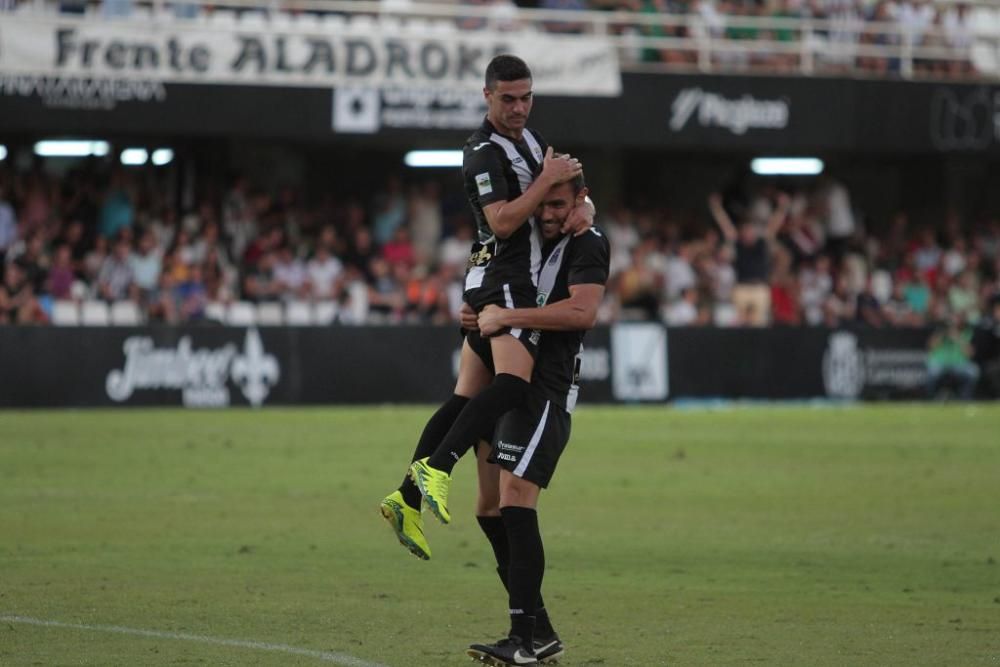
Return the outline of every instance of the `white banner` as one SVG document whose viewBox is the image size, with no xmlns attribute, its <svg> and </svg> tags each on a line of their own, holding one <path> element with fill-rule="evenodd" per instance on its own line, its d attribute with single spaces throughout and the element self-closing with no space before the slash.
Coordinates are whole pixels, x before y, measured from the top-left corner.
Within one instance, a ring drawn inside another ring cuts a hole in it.
<svg viewBox="0 0 1000 667">
<path fill-rule="evenodd" d="M 616 51 L 608 40 L 599 37 L 477 31 L 419 32 L 375 25 L 330 27 L 319 30 L 293 27 L 243 28 L 236 22 L 226 26 L 194 21 L 111 20 L 5 16 L 0 25 L 0 75 L 36 77 L 103 78 L 181 83 L 326 87 L 351 86 L 424 88 L 428 86 L 481 91 L 484 71 L 492 55 L 511 52 L 525 59 L 533 71 L 535 92 L 545 95 L 620 95 L 621 77 Z"/>
<path fill-rule="evenodd" d="M 626 401 L 662 401 L 668 397 L 668 372 L 667 331 L 660 323 L 621 323 L 613 326 L 611 332 L 612 366 L 612 388 L 615 399 Z"/>
</svg>

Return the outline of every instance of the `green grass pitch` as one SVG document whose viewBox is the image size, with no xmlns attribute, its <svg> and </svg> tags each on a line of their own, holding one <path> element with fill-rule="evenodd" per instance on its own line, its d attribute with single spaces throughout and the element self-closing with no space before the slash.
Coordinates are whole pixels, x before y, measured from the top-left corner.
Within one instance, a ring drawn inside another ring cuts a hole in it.
<svg viewBox="0 0 1000 667">
<path fill-rule="evenodd" d="M 434 559 L 422 563 L 398 545 L 377 511 L 378 500 L 397 485 L 430 407 L 360 408 L 201 412 L 170 410 L 0 412 L 0 665 L 306 665 L 331 663 L 409 667 L 468 665 L 467 643 L 499 638 L 506 629 L 506 602 L 473 514 L 475 468 L 466 460 L 457 468 L 450 527 L 425 514 Z M 544 589 L 551 614 L 567 645 L 566 667 L 654 665 L 1000 665 L 1000 406 L 882 405 L 850 408 L 762 407 L 721 411 L 639 407 L 582 407 L 575 416 L 573 437 L 552 486 L 542 497 L 540 516 L 548 563 Z M 160 635 L 108 631 L 111 626 L 167 633 Z M 67 624 L 38 626 L 24 619 Z"/>
</svg>

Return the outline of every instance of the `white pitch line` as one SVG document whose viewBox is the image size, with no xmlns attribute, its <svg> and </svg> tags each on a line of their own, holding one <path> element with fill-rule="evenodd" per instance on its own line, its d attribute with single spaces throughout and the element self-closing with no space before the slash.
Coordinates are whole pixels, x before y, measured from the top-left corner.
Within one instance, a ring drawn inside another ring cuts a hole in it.
<svg viewBox="0 0 1000 667">
<path fill-rule="evenodd" d="M 381 664 L 369 662 L 347 654 L 309 649 L 280 644 L 243 640 L 229 639 L 180 633 L 115 626 L 94 625 L 69 623 L 18 616 L 0 616 L 0 622 L 15 623 L 47 627 L 66 628 L 81 630 L 196 642 L 215 645 L 279 652 L 309 657 L 347 667 L 387 667 Z"/>
</svg>

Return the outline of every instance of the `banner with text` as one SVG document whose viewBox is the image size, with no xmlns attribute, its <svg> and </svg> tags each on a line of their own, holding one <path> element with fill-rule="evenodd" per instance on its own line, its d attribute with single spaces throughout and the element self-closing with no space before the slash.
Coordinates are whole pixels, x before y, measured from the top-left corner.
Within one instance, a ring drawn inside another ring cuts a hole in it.
<svg viewBox="0 0 1000 667">
<path fill-rule="evenodd" d="M 515 52 L 531 65 L 535 90 L 541 94 L 617 96 L 621 91 L 621 78 L 616 51 L 608 40 L 597 36 L 564 36 L 482 31 L 414 32 L 377 24 L 326 26 L 321 30 L 289 26 L 264 30 L 234 23 L 230 26 L 200 22 L 173 23 L 144 20 L 96 20 L 65 18 L 7 17 L 0 25 L 0 75 L 88 80 L 106 78 L 149 82 L 327 87 L 351 85 L 410 87 L 442 86 L 473 91 L 482 89 L 485 66 L 498 53 Z"/>
</svg>

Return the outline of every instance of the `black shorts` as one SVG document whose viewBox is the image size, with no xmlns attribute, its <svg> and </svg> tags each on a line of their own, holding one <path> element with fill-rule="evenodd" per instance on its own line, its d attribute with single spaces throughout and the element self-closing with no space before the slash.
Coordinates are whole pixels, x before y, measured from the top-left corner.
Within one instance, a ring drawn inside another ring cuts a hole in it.
<svg viewBox="0 0 1000 667">
<path fill-rule="evenodd" d="M 554 473 L 558 461 L 570 437 L 571 425 L 571 415 L 558 405 L 545 397 L 541 391 L 533 387 L 525 405 L 505 414 L 498 423 L 494 436 L 493 447 L 489 460 L 514 474 L 543 488 L 547 487 Z"/>
<path fill-rule="evenodd" d="M 537 306 L 537 289 L 529 282 L 506 282 L 494 284 L 485 282 L 479 286 L 465 289 L 463 299 L 478 313 L 488 305 L 496 305 L 507 308 L 528 308 Z"/>
<path fill-rule="evenodd" d="M 509 334 L 518 340 L 527 350 L 533 359 L 537 358 L 538 347 L 541 336 L 541 331 L 534 329 L 513 328 L 507 327 L 497 332 L 494 336 Z M 491 373 L 495 374 L 495 370 L 489 338 L 482 337 L 477 330 L 462 330 L 472 349 L 483 361 Z M 512 308 L 535 307 L 534 301 L 527 305 L 518 305 L 516 300 L 514 306 L 507 305 L 503 302 L 491 302 L 484 303 L 482 307 L 491 303 L 496 303 L 502 307 Z M 476 312 L 482 311 L 479 307 Z"/>
</svg>

